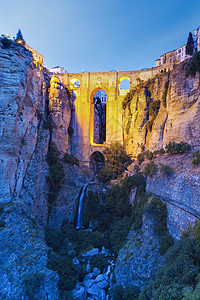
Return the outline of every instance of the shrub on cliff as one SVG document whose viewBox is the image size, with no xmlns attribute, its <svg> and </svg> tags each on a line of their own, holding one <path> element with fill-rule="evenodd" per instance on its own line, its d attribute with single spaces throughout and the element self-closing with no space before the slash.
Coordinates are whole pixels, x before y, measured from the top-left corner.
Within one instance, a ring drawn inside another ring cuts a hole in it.
<svg viewBox="0 0 200 300">
<path fill-rule="evenodd" d="M 148 162 L 144 168 L 143 173 L 150 177 L 156 174 L 157 173 L 157 169 L 158 169 L 155 163 L 153 162 L 155 161 L 150 161 L 149 164 Z"/>
<path fill-rule="evenodd" d="M 159 249 L 160 254 L 163 255 L 164 255 L 169 248 L 174 245 L 174 240 L 172 236 L 168 235 L 162 237 Z"/>
<path fill-rule="evenodd" d="M 154 155 L 154 153 L 152 151 L 148 150 L 144 152 L 144 154 L 146 158 L 146 159 L 151 160 L 153 159 Z"/>
<path fill-rule="evenodd" d="M 139 162 L 140 165 L 145 159 L 144 153 L 140 153 L 137 155 L 137 159 Z"/>
<path fill-rule="evenodd" d="M 125 286 L 124 290 L 123 287 L 121 285 L 117 285 L 109 291 L 111 295 L 113 300 L 137 300 L 139 296 L 139 291 L 140 293 L 139 287 L 135 286 Z"/>
<path fill-rule="evenodd" d="M 57 163 L 58 161 L 59 163 L 60 152 L 59 152 L 55 143 L 50 143 L 48 151 L 46 156 L 46 160 L 49 165 L 52 165 Z"/>
<path fill-rule="evenodd" d="M 151 201 L 150 204 L 149 202 L 145 208 L 145 211 L 150 213 L 151 214 L 153 213 L 155 216 L 155 222 L 154 229 L 157 233 L 159 237 L 161 237 L 165 235 L 167 231 L 167 209 L 166 204 L 159 199 L 154 197 Z"/>
<path fill-rule="evenodd" d="M 192 162 L 192 165 L 196 166 L 200 164 L 200 149 L 198 152 L 197 150 L 194 154 L 193 152 L 193 158 L 191 164 Z"/>
<path fill-rule="evenodd" d="M 72 153 L 71 155 L 67 153 L 65 153 L 63 159 L 65 160 L 63 161 L 72 165 L 76 165 L 79 166 L 79 161 Z"/>
<path fill-rule="evenodd" d="M 123 110 L 125 110 L 127 106 L 128 105 L 129 105 L 135 93 L 135 90 L 130 90 L 125 96 L 122 102 L 122 106 Z"/>
<path fill-rule="evenodd" d="M 167 95 L 169 84 L 170 81 L 168 79 L 165 83 L 165 86 L 162 97 L 162 103 L 165 108 L 166 106 L 166 101 Z"/>
<path fill-rule="evenodd" d="M 60 155 L 60 153 L 57 148 L 55 144 L 56 143 L 51 143 L 49 147 L 49 149 L 46 156 L 46 160 L 49 165 L 49 176 L 46 176 L 46 181 L 50 183 L 50 185 L 49 202 L 50 206 L 48 207 L 50 208 L 52 204 L 55 200 L 55 195 L 58 190 L 63 182 L 65 178 L 65 176 L 63 166 L 61 162 Z"/>
<path fill-rule="evenodd" d="M 157 116 L 160 108 L 160 100 L 154 100 L 153 102 L 149 103 L 147 110 L 147 114 L 149 115 L 149 119 L 146 124 L 147 130 L 151 132 L 152 130 L 153 123 Z"/>
<path fill-rule="evenodd" d="M 132 157 L 126 153 L 125 147 L 118 142 L 111 142 L 110 146 L 105 148 L 103 152 L 106 158 L 105 166 L 102 169 L 98 174 L 98 177 L 101 181 L 106 182 L 110 180 L 111 179 L 115 179 L 120 175 L 121 175 L 124 170 L 126 170 L 127 166 L 132 162 L 131 158 Z"/>
<path fill-rule="evenodd" d="M 158 150 L 155 150 L 153 153 L 154 157 L 159 154 L 165 154 L 165 150 L 162 148 Z"/>
<path fill-rule="evenodd" d="M 159 170 L 161 175 L 170 177 L 171 176 L 173 175 L 173 170 L 170 166 L 159 163 L 160 167 Z"/>
<path fill-rule="evenodd" d="M 124 288 L 123 295 L 123 300 L 138 299 L 139 293 L 140 292 L 139 287 L 135 286 L 127 286 Z"/>
<path fill-rule="evenodd" d="M 186 142 L 181 141 L 180 143 L 177 143 L 173 141 L 174 142 L 169 142 L 166 146 L 166 152 L 169 154 L 182 154 L 186 152 L 189 152 L 191 150 L 191 146 Z"/>
<path fill-rule="evenodd" d="M 197 71 L 200 75 L 200 52 L 196 52 L 193 56 L 190 62 L 189 61 L 186 67 L 185 77 L 190 77 L 188 76 L 194 77 L 196 74 Z"/>
<path fill-rule="evenodd" d="M 12 40 L 9 39 L 5 37 L 3 38 L 1 38 L 0 41 L 3 45 L 4 49 L 6 49 L 10 48 L 11 44 L 13 43 Z"/>
</svg>

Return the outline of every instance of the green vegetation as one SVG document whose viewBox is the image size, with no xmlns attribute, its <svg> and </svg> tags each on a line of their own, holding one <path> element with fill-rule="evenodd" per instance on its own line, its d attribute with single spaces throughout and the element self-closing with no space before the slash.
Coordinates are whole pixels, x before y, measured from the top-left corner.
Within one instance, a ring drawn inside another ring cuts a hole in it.
<svg viewBox="0 0 200 300">
<path fill-rule="evenodd" d="M 145 212 L 153 213 L 155 218 L 155 222 L 154 229 L 156 233 L 157 231 L 158 236 L 161 237 L 165 236 L 167 232 L 167 208 L 165 203 L 163 203 L 160 199 L 153 197 L 155 198 L 152 198 L 151 202 L 147 204 L 145 208 Z"/>
<path fill-rule="evenodd" d="M 148 199 L 147 195 L 143 195 L 143 197 L 141 197 L 140 201 L 135 202 L 133 208 L 132 217 L 134 224 L 134 230 L 140 230 L 142 227 L 142 217 L 147 203 Z"/>
<path fill-rule="evenodd" d="M 191 150 L 191 146 L 187 143 L 182 141 L 183 142 L 178 143 L 174 142 L 169 142 L 166 146 L 166 152 L 169 154 L 182 154 L 186 152 L 189 152 Z"/>
<path fill-rule="evenodd" d="M 145 159 L 145 156 L 143 152 L 142 152 L 137 155 L 137 159 L 139 162 L 140 165 Z"/>
<path fill-rule="evenodd" d="M 73 258 L 77 256 L 78 260 L 82 254 L 94 248 L 98 248 L 101 250 L 103 246 L 116 255 L 122 247 L 133 222 L 135 222 L 139 217 L 142 225 L 141 212 L 141 200 L 133 206 L 129 203 L 130 193 L 134 187 L 138 187 L 138 191 L 139 199 L 143 199 L 144 191 L 146 182 L 142 173 L 138 173 L 121 181 L 120 185 L 113 186 L 108 192 L 104 200 L 104 206 L 100 205 L 100 200 L 98 194 L 88 190 L 88 199 L 86 199 L 85 204 L 87 213 L 85 217 L 88 223 L 92 220 L 97 225 L 98 231 L 92 231 L 78 230 L 74 228 L 73 224 L 68 224 L 67 222 L 62 226 L 61 230 L 57 230 L 47 227 L 45 231 L 45 237 L 47 245 L 52 248 L 49 254 L 48 267 L 52 270 L 57 271 L 59 275 L 59 286 L 61 299 L 65 299 L 65 295 L 67 295 L 70 289 L 74 288 L 77 281 L 81 281 L 86 274 L 85 271 L 85 266 L 83 262 L 78 265 L 73 265 Z M 102 272 L 108 265 L 108 260 L 115 258 L 112 256 L 107 256 L 98 254 L 92 257 L 90 264 L 91 269 L 97 266 Z M 129 294 L 134 292 L 133 291 L 125 290 L 126 300 Z M 55 162 L 56 160 L 51 156 L 49 157 Z"/>
<path fill-rule="evenodd" d="M 145 159 L 146 158 L 147 160 L 151 160 L 155 157 L 160 154 L 165 154 L 165 151 L 162 147 L 161 149 L 153 151 L 153 152 L 149 150 L 142 152 L 137 155 L 137 159 L 139 162 L 140 165 Z"/>
<path fill-rule="evenodd" d="M 188 233 L 183 236 L 186 236 L 179 241 L 175 242 L 173 246 L 170 247 L 164 256 L 165 258 L 165 262 L 164 266 L 159 269 L 156 274 L 155 280 L 152 284 L 152 288 L 153 298 L 158 299 L 198 299 L 200 295 L 199 291 L 200 265 L 200 223 L 198 222 Z M 189 290 L 192 296 L 191 298 L 190 297 Z M 197 296 L 197 298 L 192 297 Z"/>
<path fill-rule="evenodd" d="M 171 176 L 172 176 L 174 172 L 173 171 L 173 170 L 170 166 L 159 163 L 160 167 L 159 170 L 161 175 L 170 177 Z"/>
<path fill-rule="evenodd" d="M 96 225 L 95 227 L 98 229 L 102 222 L 103 207 L 104 206 L 100 205 L 100 201 L 98 193 L 93 192 L 89 190 L 87 194 L 87 196 L 84 203 L 84 223 L 87 228 L 89 225 L 89 221 L 92 221 L 93 224 L 97 224 Z"/>
<path fill-rule="evenodd" d="M 111 245 L 113 245 L 115 252 L 118 251 L 118 246 L 115 244 L 119 242 L 121 246 L 126 237 L 127 233 L 127 227 L 130 229 L 131 224 L 134 223 L 135 230 L 141 229 L 142 225 L 142 216 L 147 199 L 144 193 L 146 182 L 144 177 L 142 173 L 136 173 L 135 175 L 128 177 L 122 181 L 121 186 L 115 185 L 107 192 L 104 206 L 105 212 L 103 220 L 104 228 L 107 232 L 108 236 L 111 240 Z M 138 197 L 140 194 L 140 201 L 138 201 L 132 206 L 130 203 L 130 192 L 134 187 L 138 187 Z M 117 233 L 117 229 L 120 237 L 113 238 Z"/>
<path fill-rule="evenodd" d="M 154 155 L 155 154 L 151 151 L 148 150 L 144 152 L 144 154 L 146 158 L 146 159 L 151 160 L 153 159 Z"/>
<path fill-rule="evenodd" d="M 189 34 L 186 46 L 186 54 L 189 55 L 193 55 L 194 51 L 194 44 L 193 37 L 191 32 L 189 32 Z"/>
<path fill-rule="evenodd" d="M 13 43 L 12 40 L 9 39 L 5 37 L 3 38 L 1 38 L 0 41 L 3 45 L 4 49 L 6 49 L 10 48 L 10 47 L 12 44 Z"/>
<path fill-rule="evenodd" d="M 48 258 L 50 258 L 48 262 L 47 267 L 52 270 L 58 272 L 59 278 L 59 289 L 62 290 L 70 290 L 74 288 L 76 284 L 79 280 L 81 271 L 79 267 L 79 266 L 73 264 L 73 259 L 70 255 L 66 254 L 64 255 L 57 255 L 53 257 L 53 256 Z"/>
<path fill-rule="evenodd" d="M 169 84 L 170 81 L 168 79 L 165 83 L 165 86 L 162 97 L 162 103 L 165 108 L 166 106 L 166 101 L 167 95 Z"/>
<path fill-rule="evenodd" d="M 145 189 L 146 183 L 145 179 L 142 173 L 138 173 L 134 175 L 129 177 L 128 177 L 121 182 L 121 186 L 117 185 L 113 185 L 107 192 L 105 201 L 105 205 L 104 205 L 106 212 L 110 213 L 111 216 L 115 216 L 121 218 L 125 216 L 131 216 L 132 212 L 131 204 L 129 199 L 131 190 L 135 187 L 137 187 L 140 193 L 143 193 L 144 189 Z"/>
<path fill-rule="evenodd" d="M 193 158 L 191 164 L 192 162 L 192 165 L 196 166 L 200 164 L 200 149 L 198 152 L 197 150 L 194 154 L 193 152 Z"/>
<path fill-rule="evenodd" d="M 123 298 L 123 289 L 122 285 L 117 285 L 111 289 L 110 293 L 113 299 L 114 300 L 122 300 Z"/>
<path fill-rule="evenodd" d="M 110 180 L 111 179 L 115 179 L 122 174 L 122 172 L 127 169 L 126 168 L 132 161 L 130 155 L 127 154 L 124 146 L 123 146 L 118 142 L 111 142 L 110 146 L 105 148 L 103 152 L 106 158 L 105 166 L 102 169 L 98 174 L 98 177 L 101 181 L 106 182 Z"/>
<path fill-rule="evenodd" d="M 90 263 L 90 267 L 92 271 L 95 267 L 98 268 L 102 273 L 106 269 L 109 263 L 107 262 L 110 260 L 110 256 L 105 256 L 101 254 L 97 254 L 99 255 L 95 255 L 91 258 Z"/>
<path fill-rule="evenodd" d="M 57 148 L 55 144 L 56 143 L 50 143 L 49 148 L 49 149 L 46 156 L 46 160 L 49 165 L 49 176 L 46 177 L 46 181 L 50 183 L 49 203 L 49 208 L 51 208 L 51 206 L 54 202 L 55 200 L 55 196 L 58 190 L 63 182 L 65 178 L 65 176 L 63 166 L 61 162 L 60 155 L 60 153 Z"/>
<path fill-rule="evenodd" d="M 157 116 L 160 108 L 160 100 L 154 100 L 154 101 L 149 103 L 147 109 L 147 113 L 149 117 L 149 119 L 146 124 L 147 130 L 151 132 L 152 130 L 153 123 Z"/>
<path fill-rule="evenodd" d="M 140 166 L 138 165 L 134 165 L 134 170 L 136 173 L 140 172 Z"/>
<path fill-rule="evenodd" d="M 143 173 L 146 174 L 146 175 L 151 177 L 157 173 L 157 169 L 158 169 L 155 163 L 153 162 L 155 161 L 150 161 L 150 162 L 146 164 L 144 168 Z"/>
<path fill-rule="evenodd" d="M 72 165 L 76 165 L 79 166 L 79 161 L 72 153 L 71 155 L 67 153 L 65 153 L 63 159 L 64 157 L 64 162 L 68 163 Z"/>
<path fill-rule="evenodd" d="M 71 125 L 68 127 L 68 132 L 70 138 L 73 134 L 74 132 L 74 131 L 73 127 Z"/>
<path fill-rule="evenodd" d="M 127 286 L 123 289 L 124 288 L 120 285 L 116 285 L 111 291 L 111 295 L 113 300 L 136 300 L 138 299 L 140 290 L 139 289 L 137 286 Z"/>
<path fill-rule="evenodd" d="M 83 280 L 84 276 L 86 275 L 85 268 L 84 264 L 74 265 L 73 263 L 73 259 L 75 256 L 79 258 L 83 253 L 95 247 L 100 249 L 104 246 L 105 247 L 109 247 L 109 242 L 104 238 L 100 232 L 91 232 L 83 230 L 76 230 L 73 224 L 65 223 L 61 229 L 62 230 L 56 230 L 50 227 L 46 227 L 45 232 L 45 239 L 48 246 L 53 249 L 49 252 L 48 263 L 47 267 L 52 270 L 58 272 L 59 276 L 59 287 L 61 295 L 61 299 L 67 299 L 63 296 L 69 293 L 67 292 L 74 288 L 76 283 Z M 108 256 L 106 257 L 102 255 L 102 258 L 100 259 L 95 255 L 91 261 L 91 266 L 92 266 L 99 260 L 99 268 L 102 269 L 106 266 L 106 262 L 111 258 Z"/>
<path fill-rule="evenodd" d="M 174 245 L 174 240 L 172 236 L 168 235 L 162 237 L 159 249 L 160 254 L 163 255 L 164 255 L 169 248 Z"/>
<path fill-rule="evenodd" d="M 193 56 L 190 62 L 187 63 L 186 67 L 186 71 L 185 76 L 188 77 L 190 76 L 193 77 L 197 74 L 196 73 L 197 71 L 200 75 L 200 52 L 196 52 Z"/>
<path fill-rule="evenodd" d="M 21 30 L 19 29 L 16 35 L 16 39 L 15 40 L 16 42 L 20 42 L 21 44 L 25 45 L 25 43 Z"/>
<path fill-rule="evenodd" d="M 156 155 L 162 154 L 160 155 L 165 154 L 165 150 L 162 148 L 158 150 L 155 150 L 153 153 L 155 158 Z"/>
<path fill-rule="evenodd" d="M 108 231 L 106 236 L 108 236 L 111 244 L 111 248 L 113 252 L 117 255 L 119 251 L 123 246 L 126 238 L 131 228 L 132 222 L 131 218 L 127 216 L 124 216 L 123 219 L 119 219 L 113 222 L 110 227 Z"/>
<path fill-rule="evenodd" d="M 24 291 L 26 297 L 27 295 L 28 299 L 35 299 L 35 293 L 36 295 L 39 291 L 43 280 L 44 274 L 39 272 L 33 272 L 29 273 L 24 274 L 22 279 L 24 286 Z"/>
</svg>

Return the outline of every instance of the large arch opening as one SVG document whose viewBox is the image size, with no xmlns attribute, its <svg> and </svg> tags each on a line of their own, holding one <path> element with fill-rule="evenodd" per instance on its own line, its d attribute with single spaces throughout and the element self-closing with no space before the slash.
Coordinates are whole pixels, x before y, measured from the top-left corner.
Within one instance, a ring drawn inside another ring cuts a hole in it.
<svg viewBox="0 0 200 300">
<path fill-rule="evenodd" d="M 99 151 L 95 151 L 90 157 L 90 165 L 89 163 L 90 168 L 94 173 L 95 174 L 96 174 L 102 169 L 105 164 L 105 158 L 103 154 Z"/>
<path fill-rule="evenodd" d="M 93 98 L 94 110 L 94 119 L 93 138 L 93 143 L 98 144 L 104 144 L 106 141 L 106 107 L 107 95 L 105 91 L 106 90 L 100 89 L 102 90 L 99 90 L 95 93 Z"/>
</svg>

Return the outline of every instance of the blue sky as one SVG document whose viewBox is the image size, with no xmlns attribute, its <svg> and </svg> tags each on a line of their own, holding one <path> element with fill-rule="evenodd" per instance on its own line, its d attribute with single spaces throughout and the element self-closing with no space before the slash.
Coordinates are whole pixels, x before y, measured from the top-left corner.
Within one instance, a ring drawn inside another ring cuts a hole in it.
<svg viewBox="0 0 200 300">
<path fill-rule="evenodd" d="M 175 49 L 187 42 L 188 33 L 200 26 L 200 0 L 171 0 L 165 1 L 159 0 L 126 0 L 122 1 L 114 0 L 38 0 L 31 1 L 27 0 L 0 0 L 1 17 L 0 22 L 1 33 L 8 33 L 13 37 L 20 28 L 27 43 L 45 56 L 45 64 L 48 68 L 59 65 L 63 67 L 69 72 L 79 72 L 86 70 L 91 72 L 96 71 L 107 71 L 116 69 L 120 71 L 127 70 L 135 70 L 147 67 L 152 67 L 155 63 L 155 59 L 165 52 Z"/>
</svg>

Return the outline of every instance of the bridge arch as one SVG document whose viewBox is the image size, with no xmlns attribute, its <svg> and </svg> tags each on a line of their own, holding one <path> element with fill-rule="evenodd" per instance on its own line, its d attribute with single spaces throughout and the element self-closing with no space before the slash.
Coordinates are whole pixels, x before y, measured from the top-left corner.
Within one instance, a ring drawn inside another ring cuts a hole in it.
<svg viewBox="0 0 200 300">
<path fill-rule="evenodd" d="M 93 100 L 95 95 L 98 91 L 102 90 L 106 92 L 107 96 L 108 97 L 108 91 L 106 87 L 104 86 L 100 86 L 102 87 L 97 87 L 94 89 L 92 91 L 90 95 L 90 102 L 93 103 Z M 108 99 L 107 97 L 107 101 Z"/>
<path fill-rule="evenodd" d="M 90 119 L 90 140 L 92 145 L 103 145 L 106 141 L 106 111 L 107 93 L 107 89 L 102 86 L 103 87 L 98 87 L 94 89 L 91 93 L 90 101 L 91 105 L 90 112 L 91 112 Z M 98 93 L 99 91 L 103 91 L 102 93 Z"/>
<path fill-rule="evenodd" d="M 93 174 L 97 174 L 103 167 L 104 165 L 105 167 L 105 157 L 103 153 L 99 151 L 94 151 L 90 157 L 90 160 L 89 165 L 90 169 L 95 173 Z"/>
</svg>

